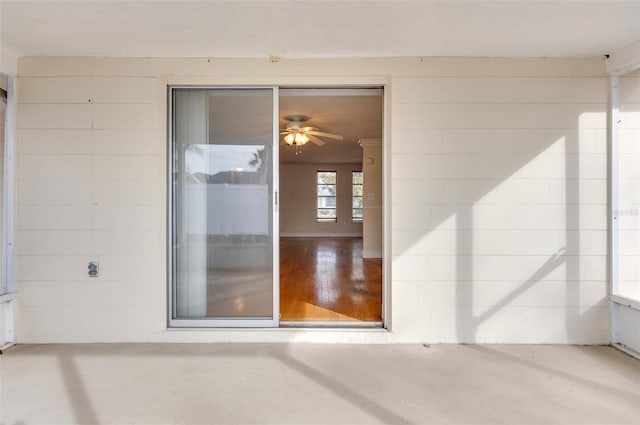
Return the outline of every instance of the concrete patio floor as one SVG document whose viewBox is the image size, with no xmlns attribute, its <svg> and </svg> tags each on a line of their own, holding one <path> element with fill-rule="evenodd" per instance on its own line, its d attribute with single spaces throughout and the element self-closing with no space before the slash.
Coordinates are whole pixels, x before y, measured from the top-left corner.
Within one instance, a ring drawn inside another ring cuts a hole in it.
<svg viewBox="0 0 640 425">
<path fill-rule="evenodd" d="M 23 345 L 10 348 L 0 356 L 0 425 L 58 424 L 243 424 L 260 423 L 311 424 L 404 423 L 427 424 L 454 423 L 489 424 L 640 424 L 640 362 L 611 347 L 527 345 L 322 345 L 301 344 L 119 344 Z"/>
</svg>

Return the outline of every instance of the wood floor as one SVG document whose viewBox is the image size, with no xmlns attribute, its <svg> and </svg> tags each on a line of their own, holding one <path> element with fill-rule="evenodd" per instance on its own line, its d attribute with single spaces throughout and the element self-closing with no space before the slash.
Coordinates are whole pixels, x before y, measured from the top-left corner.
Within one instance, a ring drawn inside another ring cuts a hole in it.
<svg viewBox="0 0 640 425">
<path fill-rule="evenodd" d="M 382 259 L 362 259 L 362 238 L 280 238 L 280 303 L 281 321 L 358 321 L 377 322 L 381 321 L 382 303 Z"/>
</svg>

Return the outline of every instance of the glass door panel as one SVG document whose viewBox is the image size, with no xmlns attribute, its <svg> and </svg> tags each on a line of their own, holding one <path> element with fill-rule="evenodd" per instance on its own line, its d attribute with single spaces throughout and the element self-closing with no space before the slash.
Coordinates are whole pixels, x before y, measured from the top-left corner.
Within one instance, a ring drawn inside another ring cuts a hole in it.
<svg viewBox="0 0 640 425">
<path fill-rule="evenodd" d="M 274 143 L 277 132 L 274 117 L 274 89 L 214 88 L 209 89 L 173 88 L 172 93 L 172 166 L 172 252 L 173 279 L 171 324 L 175 326 L 275 326 L 277 313 L 274 279 L 274 246 L 278 241 L 274 236 Z"/>
</svg>

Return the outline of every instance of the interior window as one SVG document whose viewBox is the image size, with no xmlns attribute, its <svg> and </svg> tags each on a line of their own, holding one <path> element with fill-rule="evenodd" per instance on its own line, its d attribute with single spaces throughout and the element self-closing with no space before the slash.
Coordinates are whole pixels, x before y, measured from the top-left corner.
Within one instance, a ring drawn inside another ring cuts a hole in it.
<svg viewBox="0 0 640 425">
<path fill-rule="evenodd" d="M 337 221 L 336 206 L 337 182 L 337 171 L 317 171 L 317 221 Z"/>
<path fill-rule="evenodd" d="M 363 175 L 362 171 L 352 171 L 352 221 L 363 221 Z"/>
</svg>

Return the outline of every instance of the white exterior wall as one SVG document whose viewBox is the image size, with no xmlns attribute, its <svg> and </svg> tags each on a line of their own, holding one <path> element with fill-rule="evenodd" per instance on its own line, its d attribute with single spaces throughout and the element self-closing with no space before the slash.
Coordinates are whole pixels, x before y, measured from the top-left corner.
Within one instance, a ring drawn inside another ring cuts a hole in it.
<svg viewBox="0 0 640 425">
<path fill-rule="evenodd" d="M 157 289 L 158 282 L 164 279 L 164 144 L 160 142 L 165 136 L 158 80 L 151 78 L 72 78 L 19 79 L 18 124 L 18 149 L 17 275 L 19 299 L 18 328 L 22 332 L 21 341 L 91 340 L 95 341 L 139 338 L 163 320 L 156 305 L 165 301 Z M 88 278 L 87 270 L 88 261 L 99 261 L 100 278 Z"/>
<path fill-rule="evenodd" d="M 394 78 L 392 145 L 393 157 L 393 205 L 394 305 L 412 305 L 394 314 L 394 324 L 413 337 L 423 334 L 423 328 L 435 324 L 437 340 L 469 342 L 606 342 L 608 338 L 606 267 L 606 80 L 597 78 L 479 78 Z"/>
<path fill-rule="evenodd" d="M 283 60 L 275 64 L 265 60 L 42 58 L 21 58 L 19 70 L 18 129 L 18 334 L 21 342 L 166 341 L 266 341 L 600 343 L 610 342 L 606 276 L 607 232 L 606 140 L 607 78 L 601 60 L 528 60 L 460 59 Z M 340 330 L 166 330 L 166 84 L 351 84 L 386 84 L 385 185 L 385 226 L 386 320 L 392 331 Z M 87 261 L 100 260 L 100 279 L 86 277 Z"/>
</svg>

